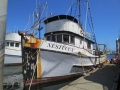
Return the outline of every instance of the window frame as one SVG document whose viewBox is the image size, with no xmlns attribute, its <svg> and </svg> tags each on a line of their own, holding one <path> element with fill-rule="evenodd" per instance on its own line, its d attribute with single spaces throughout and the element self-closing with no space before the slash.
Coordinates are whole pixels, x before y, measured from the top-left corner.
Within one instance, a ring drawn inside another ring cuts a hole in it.
<svg viewBox="0 0 120 90">
<path fill-rule="evenodd" d="M 16 42 L 15 44 L 16 45 L 14 46 L 18 48 L 20 45 L 20 43 Z M 15 46 L 17 45 L 18 43 L 18 46 Z"/>
<path fill-rule="evenodd" d="M 46 36 L 46 40 L 49 41 L 60 43 L 65 44 L 70 44 L 75 45 L 75 36 L 70 34 L 64 33 L 58 33 L 54 34 L 50 34 Z M 58 40 L 58 37 L 61 36 L 61 40 Z M 53 37 L 54 35 L 54 39 L 53 41 Z M 63 39 L 67 38 L 66 39 L 66 40 Z M 49 37 L 49 38 L 48 39 L 48 37 Z"/>
<path fill-rule="evenodd" d="M 70 44 L 73 44 L 74 46 L 75 42 L 75 36 L 71 35 L 69 35 L 70 40 Z M 73 42 L 71 42 L 72 36 L 73 38 Z"/>
<path fill-rule="evenodd" d="M 56 42 L 59 43 L 63 43 L 63 34 L 56 34 Z M 58 42 L 58 36 L 61 35 L 61 42 Z"/>
<path fill-rule="evenodd" d="M 51 41 L 56 42 L 57 38 L 56 39 L 56 34 L 52 34 L 51 37 Z M 55 36 L 54 38 L 52 37 Z M 54 39 L 56 40 L 53 40 Z"/>
<path fill-rule="evenodd" d="M 6 45 L 4 46 L 9 47 L 10 46 L 10 42 L 6 42 Z"/>
<path fill-rule="evenodd" d="M 51 35 L 47 35 L 49 36 L 46 36 L 46 40 L 51 41 Z M 50 37 L 50 40 L 48 40 L 48 37 Z"/>
<path fill-rule="evenodd" d="M 91 42 L 87 42 L 87 48 L 90 49 L 91 49 Z"/>
<path fill-rule="evenodd" d="M 69 36 L 71 35 L 68 34 L 63 34 L 63 43 L 69 43 L 68 44 L 70 43 L 70 40 Z M 64 37 L 65 35 L 68 36 L 68 41 L 68 42 L 67 41 L 67 40 L 65 41 L 64 42 Z"/>
<path fill-rule="evenodd" d="M 14 47 L 15 43 L 14 42 L 10 42 L 10 47 Z M 12 44 L 13 44 L 13 45 L 12 46 Z"/>
<path fill-rule="evenodd" d="M 82 45 L 83 44 L 83 40 L 81 38 L 80 40 L 80 45 Z"/>
</svg>

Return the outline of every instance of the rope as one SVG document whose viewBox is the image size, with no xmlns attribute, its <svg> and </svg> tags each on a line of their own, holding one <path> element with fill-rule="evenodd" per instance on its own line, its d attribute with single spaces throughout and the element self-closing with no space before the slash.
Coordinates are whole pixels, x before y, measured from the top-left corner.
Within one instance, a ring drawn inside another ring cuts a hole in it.
<svg viewBox="0 0 120 90">
<path fill-rule="evenodd" d="M 26 63 L 25 63 L 20 67 L 12 73 L 8 75 L 9 76 L 13 75 L 15 73 L 21 69 L 28 61 L 30 61 L 30 60 L 35 54 L 37 51 L 36 49 L 36 52 L 32 55 L 30 59 L 26 61 Z M 7 76 L 6 76 L 6 77 L 7 77 Z"/>
<path fill-rule="evenodd" d="M 30 90 L 32 84 L 33 76 L 34 76 L 37 63 L 37 59 L 36 61 L 36 65 L 35 65 L 32 77 L 29 88 L 28 90 Z M 37 51 L 37 50 L 36 49 L 36 51 Z"/>
<path fill-rule="evenodd" d="M 33 78 L 35 71 L 37 63 L 37 59 L 36 62 L 36 66 L 35 64 L 33 75 L 31 80 L 30 85 L 28 90 L 30 90 L 32 83 Z M 43 40 L 42 43 L 41 42 L 40 47 L 43 43 Z M 40 48 L 39 51 L 38 52 L 40 52 Z M 37 50 L 35 51 L 37 52 Z M 40 56 L 40 53 L 39 54 Z"/>
</svg>

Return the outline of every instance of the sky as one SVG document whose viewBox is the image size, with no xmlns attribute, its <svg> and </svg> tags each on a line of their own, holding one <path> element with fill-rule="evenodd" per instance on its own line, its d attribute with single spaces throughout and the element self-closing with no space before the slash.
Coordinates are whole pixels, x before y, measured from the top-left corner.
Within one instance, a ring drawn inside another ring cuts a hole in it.
<svg viewBox="0 0 120 90">
<path fill-rule="evenodd" d="M 115 52 L 116 48 L 116 39 L 119 37 L 120 33 L 120 0 L 89 0 L 90 2 L 90 9 L 92 17 L 92 21 L 94 26 L 94 30 L 97 42 L 98 43 L 102 44 L 106 44 L 107 45 L 107 49 L 114 50 Z M 53 13 L 53 15 L 55 15 L 66 14 L 69 10 L 70 6 L 74 4 L 77 1 L 75 0 L 8 0 L 7 18 L 7 22 L 6 31 L 9 32 L 14 32 L 19 30 L 23 31 L 21 30 L 29 29 L 33 24 L 33 18 L 32 16 L 34 11 L 36 7 L 36 1 L 40 3 L 42 7 L 47 1 L 48 5 L 48 16 L 49 14 L 49 13 Z M 86 28 L 86 32 L 88 28 L 88 32 L 89 31 L 89 27 L 87 26 L 85 27 L 86 15 L 85 12 L 87 10 L 86 8 L 87 3 L 84 2 L 81 6 L 81 22 L 83 26 L 83 28 Z M 45 36 L 44 35 L 44 30 L 45 29 L 41 30 L 41 37 Z M 46 15 L 46 11 L 44 11 L 43 16 L 44 18 Z M 85 9 L 83 8 L 84 6 L 85 8 Z M 86 14 L 89 15 L 89 13 Z M 81 0 L 84 1 L 86 0 Z M 86 23 L 87 24 L 88 24 L 88 22 Z M 28 23 L 29 21 L 29 25 Z"/>
</svg>

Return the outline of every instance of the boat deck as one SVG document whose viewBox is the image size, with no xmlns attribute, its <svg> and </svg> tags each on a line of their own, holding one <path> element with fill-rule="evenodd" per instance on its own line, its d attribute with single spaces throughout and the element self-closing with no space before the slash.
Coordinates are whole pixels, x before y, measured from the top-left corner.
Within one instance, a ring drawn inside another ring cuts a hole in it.
<svg viewBox="0 0 120 90">
<path fill-rule="evenodd" d="M 114 80 L 118 72 L 120 71 L 118 66 L 117 66 L 113 64 L 106 63 L 102 68 L 98 69 L 98 68 L 82 77 L 80 77 L 80 78 L 65 86 L 58 90 L 116 90 L 117 84 L 117 82 L 114 82 Z"/>
</svg>

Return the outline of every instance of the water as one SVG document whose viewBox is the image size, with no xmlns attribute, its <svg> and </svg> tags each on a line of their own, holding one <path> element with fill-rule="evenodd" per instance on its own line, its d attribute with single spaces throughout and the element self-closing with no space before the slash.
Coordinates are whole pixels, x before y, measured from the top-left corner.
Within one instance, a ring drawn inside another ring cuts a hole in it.
<svg viewBox="0 0 120 90">
<path fill-rule="evenodd" d="M 109 54 L 108 56 L 108 60 L 110 60 L 115 57 L 115 54 Z"/>
<path fill-rule="evenodd" d="M 15 73 L 16 74 L 21 74 L 22 73 L 22 69 L 21 66 L 6 66 L 8 67 L 4 67 L 4 76 L 6 76 L 11 75 Z"/>
</svg>

